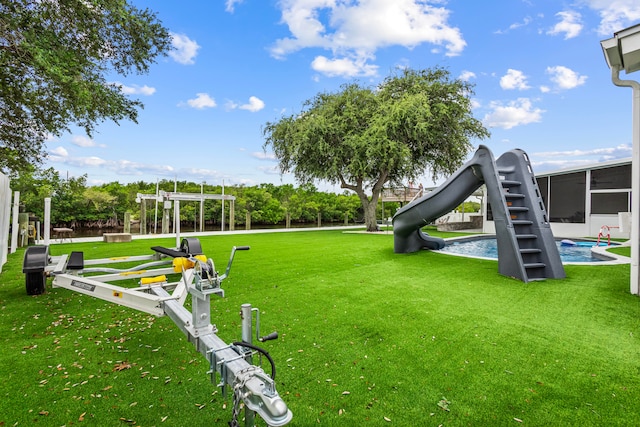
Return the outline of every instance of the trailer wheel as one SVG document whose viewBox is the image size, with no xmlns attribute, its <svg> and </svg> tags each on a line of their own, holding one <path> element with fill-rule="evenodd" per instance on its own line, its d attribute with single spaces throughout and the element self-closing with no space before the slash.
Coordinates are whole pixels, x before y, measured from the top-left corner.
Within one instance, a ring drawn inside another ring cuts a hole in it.
<svg viewBox="0 0 640 427">
<path fill-rule="evenodd" d="M 39 295 L 45 292 L 46 277 L 44 272 L 31 272 L 25 274 L 26 280 L 26 291 L 28 295 Z"/>
</svg>

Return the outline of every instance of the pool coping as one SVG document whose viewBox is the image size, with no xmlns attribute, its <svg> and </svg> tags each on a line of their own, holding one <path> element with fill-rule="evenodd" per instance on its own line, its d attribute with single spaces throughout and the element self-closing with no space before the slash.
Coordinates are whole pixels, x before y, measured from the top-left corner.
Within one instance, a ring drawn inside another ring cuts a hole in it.
<svg viewBox="0 0 640 427">
<path fill-rule="evenodd" d="M 602 259 L 602 261 L 596 262 L 563 262 L 563 265 L 579 265 L 586 266 L 591 265 L 596 266 L 609 265 L 630 264 L 631 259 L 627 257 L 608 252 L 607 250 L 608 246 L 594 246 L 591 250 L 595 257 Z M 495 238 L 496 234 L 474 234 L 464 236 L 448 238 L 444 239 L 446 243 L 453 242 L 459 242 L 475 240 L 479 238 Z M 484 257 L 478 256 L 458 254 L 449 252 L 435 251 L 442 254 L 463 257 L 494 261 L 498 262 L 497 258 Z M 621 243 L 617 246 L 629 246 L 628 242 Z M 580 241 L 590 241 L 590 239 L 581 238 Z M 556 237 L 556 239 L 562 239 L 557 237 Z"/>
</svg>

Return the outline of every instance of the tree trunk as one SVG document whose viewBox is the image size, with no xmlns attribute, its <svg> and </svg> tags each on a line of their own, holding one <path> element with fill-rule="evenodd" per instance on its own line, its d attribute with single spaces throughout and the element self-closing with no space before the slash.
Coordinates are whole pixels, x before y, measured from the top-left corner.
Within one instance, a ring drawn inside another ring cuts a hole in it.
<svg viewBox="0 0 640 427">
<path fill-rule="evenodd" d="M 347 184 L 342 175 L 340 178 L 342 188 L 348 189 L 354 191 L 358 196 L 361 202 L 364 213 L 365 224 L 368 232 L 375 232 L 379 231 L 376 216 L 377 203 L 379 198 L 382 187 L 386 181 L 388 176 L 388 171 L 383 171 L 378 179 L 376 184 L 373 186 L 371 198 L 369 199 L 363 188 L 363 181 L 360 177 L 355 185 Z"/>
<path fill-rule="evenodd" d="M 367 204 L 363 203 L 364 216 L 366 228 L 366 232 L 375 232 L 379 231 L 377 222 L 376 213 L 377 203 L 373 203 L 369 201 L 365 202 Z"/>
</svg>

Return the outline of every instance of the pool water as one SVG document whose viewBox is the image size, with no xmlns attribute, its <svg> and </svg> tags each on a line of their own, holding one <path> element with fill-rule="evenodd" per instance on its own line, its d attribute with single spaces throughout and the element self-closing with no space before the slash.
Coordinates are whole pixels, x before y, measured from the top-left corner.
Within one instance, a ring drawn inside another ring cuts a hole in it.
<svg viewBox="0 0 640 427">
<path fill-rule="evenodd" d="M 448 242 L 446 246 L 440 251 L 462 255 L 498 259 L 497 246 L 497 242 L 495 238 L 482 238 L 474 240 L 455 242 Z M 560 241 L 556 241 L 562 262 L 601 262 L 604 260 L 592 256 L 591 249 L 597 242 L 577 242 L 581 244 L 574 246 L 570 246 L 562 245 Z"/>
</svg>

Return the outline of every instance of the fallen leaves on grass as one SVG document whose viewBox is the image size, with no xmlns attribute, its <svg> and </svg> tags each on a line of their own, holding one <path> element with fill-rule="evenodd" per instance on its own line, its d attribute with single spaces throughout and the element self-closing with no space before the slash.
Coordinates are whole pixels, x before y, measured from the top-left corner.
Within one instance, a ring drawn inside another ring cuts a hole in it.
<svg viewBox="0 0 640 427">
<path fill-rule="evenodd" d="M 132 368 L 131 364 L 125 361 L 124 362 L 116 363 L 113 369 L 113 371 L 121 371 Z"/>
<path fill-rule="evenodd" d="M 449 406 L 450 402 L 444 397 L 442 397 L 442 398 L 438 403 L 437 405 L 443 410 L 448 412 L 450 411 Z"/>
</svg>

